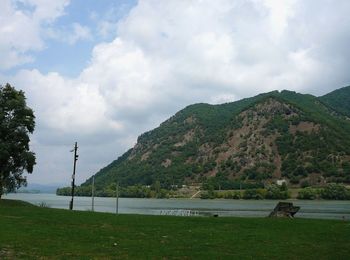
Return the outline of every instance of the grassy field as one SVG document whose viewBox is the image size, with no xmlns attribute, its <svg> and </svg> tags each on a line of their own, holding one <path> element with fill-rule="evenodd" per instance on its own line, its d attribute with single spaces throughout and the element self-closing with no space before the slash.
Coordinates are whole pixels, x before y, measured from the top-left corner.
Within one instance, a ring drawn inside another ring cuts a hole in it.
<svg viewBox="0 0 350 260">
<path fill-rule="evenodd" d="M 244 218 L 182 217 L 131 215 L 117 215 L 113 214 L 63 210 L 37 207 L 23 202 L 7 200 L 0 200 L 0 259 L 112 259 L 138 259 L 142 258 L 153 259 L 262 259 L 350 259 L 350 222 L 329 220 L 292 219 Z"/>
</svg>

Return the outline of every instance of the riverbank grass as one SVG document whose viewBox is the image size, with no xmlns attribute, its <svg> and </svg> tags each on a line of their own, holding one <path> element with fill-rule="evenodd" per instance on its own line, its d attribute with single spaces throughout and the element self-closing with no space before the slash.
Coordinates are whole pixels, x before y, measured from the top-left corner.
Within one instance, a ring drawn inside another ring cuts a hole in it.
<svg viewBox="0 0 350 260">
<path fill-rule="evenodd" d="M 154 259 L 232 259 L 261 258 L 272 259 L 347 259 L 350 254 L 350 222 L 331 220 L 248 218 L 178 217 L 167 216 L 117 215 L 106 213 L 101 213 L 63 210 L 37 207 L 24 202 L 9 200 L 0 200 L 0 259 L 34 259 L 43 258 L 64 259 L 73 258 L 122 259 L 126 258 L 137 259 L 143 258 Z"/>
</svg>

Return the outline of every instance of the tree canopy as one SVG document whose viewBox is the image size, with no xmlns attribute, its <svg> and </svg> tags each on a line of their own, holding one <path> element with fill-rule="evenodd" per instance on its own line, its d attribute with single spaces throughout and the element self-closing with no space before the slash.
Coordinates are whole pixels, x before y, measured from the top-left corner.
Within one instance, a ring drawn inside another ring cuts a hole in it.
<svg viewBox="0 0 350 260">
<path fill-rule="evenodd" d="M 29 144 L 30 141 L 29 134 L 33 133 L 35 125 L 35 117 L 32 109 L 27 106 L 24 92 L 17 90 L 9 84 L 4 85 L 6 86 L 0 86 L 0 198 L 3 193 L 13 191 L 26 184 L 26 177 L 22 175 L 24 171 L 32 173 L 35 162 L 35 154 L 30 151 Z"/>
</svg>

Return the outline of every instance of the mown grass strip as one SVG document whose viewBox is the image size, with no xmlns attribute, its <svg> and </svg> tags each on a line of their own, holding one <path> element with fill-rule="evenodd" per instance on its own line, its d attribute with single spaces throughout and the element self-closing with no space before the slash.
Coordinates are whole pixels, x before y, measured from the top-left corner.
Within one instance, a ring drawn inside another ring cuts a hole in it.
<svg viewBox="0 0 350 260">
<path fill-rule="evenodd" d="M 248 258 L 289 259 L 347 259 L 350 254 L 350 222 L 329 220 L 295 219 L 242 218 L 173 217 L 169 216 L 123 215 L 77 211 L 73 211 L 36 207 L 23 202 L 0 200 L 0 258 L 9 259 L 17 258 L 22 259 L 51 258 L 55 259 L 78 258 L 116 258 L 121 259 L 125 258 L 140 259 L 144 258 L 157 259 L 211 259 L 234 258 L 244 259 Z"/>
</svg>

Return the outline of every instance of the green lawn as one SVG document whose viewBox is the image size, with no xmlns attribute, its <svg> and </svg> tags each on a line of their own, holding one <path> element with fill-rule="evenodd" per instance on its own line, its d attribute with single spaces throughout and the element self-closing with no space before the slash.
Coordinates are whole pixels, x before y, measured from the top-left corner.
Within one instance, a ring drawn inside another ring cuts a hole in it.
<svg viewBox="0 0 350 260">
<path fill-rule="evenodd" d="M 145 258 L 150 259 L 258 259 L 350 259 L 350 222 L 330 220 L 247 218 L 182 217 L 160 216 L 128 215 L 117 215 L 113 214 L 63 210 L 37 207 L 24 202 L 5 200 L 0 200 L 0 259 L 68 259 L 72 258 L 83 259 L 122 259 L 126 258 L 133 259 Z"/>
</svg>

